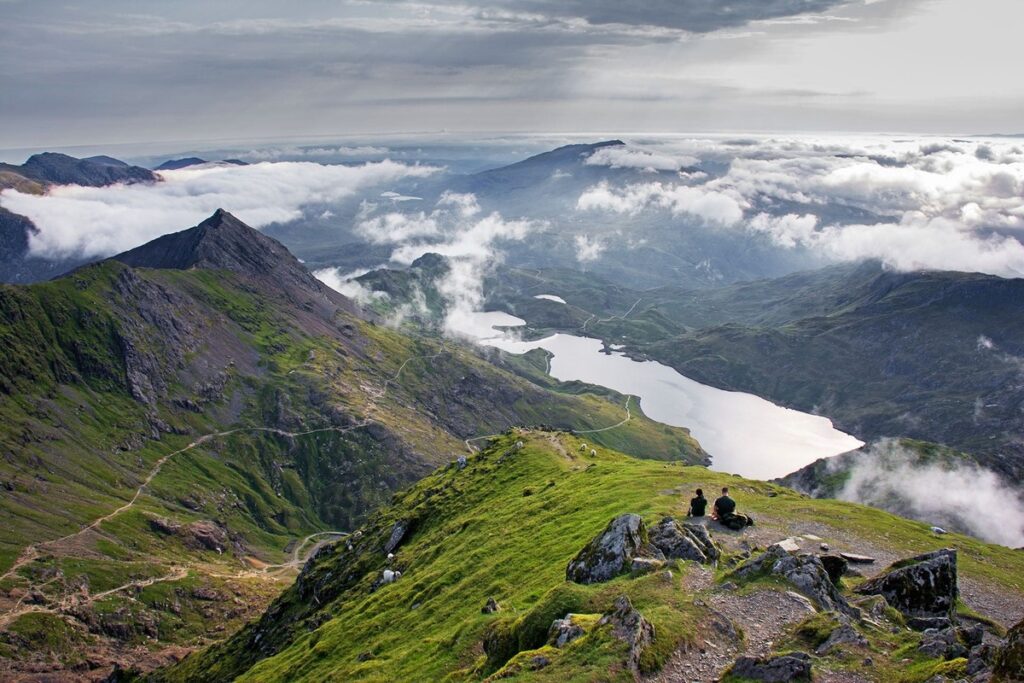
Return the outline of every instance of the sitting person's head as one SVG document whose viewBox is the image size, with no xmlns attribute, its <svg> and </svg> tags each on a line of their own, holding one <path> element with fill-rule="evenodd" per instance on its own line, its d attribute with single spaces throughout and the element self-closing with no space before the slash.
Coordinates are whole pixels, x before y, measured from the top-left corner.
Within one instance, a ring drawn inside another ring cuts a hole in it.
<svg viewBox="0 0 1024 683">
<path fill-rule="evenodd" d="M 700 498 L 704 496 L 703 492 L 701 488 L 697 488 L 695 492 L 697 497 Z"/>
<path fill-rule="evenodd" d="M 723 487 L 722 490 L 722 495 L 724 496 L 728 496 L 729 491 L 728 487 Z"/>
</svg>

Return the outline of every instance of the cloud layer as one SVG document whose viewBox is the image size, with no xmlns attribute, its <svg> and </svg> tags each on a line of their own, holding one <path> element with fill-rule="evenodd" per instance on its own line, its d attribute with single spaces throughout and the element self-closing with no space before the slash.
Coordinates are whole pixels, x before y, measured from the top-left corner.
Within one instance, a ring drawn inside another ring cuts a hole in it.
<svg viewBox="0 0 1024 683">
<path fill-rule="evenodd" d="M 681 173 L 673 180 L 662 179 L 616 186 L 603 181 L 588 188 L 577 198 L 576 209 L 634 215 L 647 210 L 666 210 L 675 215 L 692 215 L 708 224 L 760 234 L 783 248 L 808 248 L 837 261 L 878 259 L 897 269 L 939 269 L 977 271 L 1008 277 L 1024 277 L 1024 248 L 1018 238 L 1024 234 L 1024 151 L 1015 140 L 896 139 L 883 137 L 839 138 L 792 137 L 735 139 L 716 138 L 647 140 L 641 149 L 626 152 L 627 158 L 656 157 L 664 169 L 694 165 L 716 171 L 709 173 Z"/>
<path fill-rule="evenodd" d="M 98 188 L 71 186 L 56 187 L 43 197 L 7 190 L 0 194 L 0 207 L 31 218 L 39 232 L 30 236 L 31 254 L 50 258 L 107 256 L 142 244 L 158 236 L 193 226 L 220 208 L 228 210 L 253 227 L 293 221 L 302 217 L 305 205 L 331 204 L 371 187 L 405 178 L 425 177 L 437 172 L 438 168 L 383 161 L 355 166 L 329 165 L 306 162 L 261 163 L 248 166 L 211 167 L 162 172 L 163 181 L 153 184 L 120 185 Z"/>
<path fill-rule="evenodd" d="M 873 445 L 864 455 L 858 457 L 839 498 L 888 509 L 898 506 L 898 513 L 935 525 L 962 530 L 985 540 L 1015 548 L 1024 546 L 1024 502 L 1017 492 L 992 472 L 972 464 L 921 464 L 917 455 L 903 448 L 895 440 L 886 440 Z"/>
</svg>

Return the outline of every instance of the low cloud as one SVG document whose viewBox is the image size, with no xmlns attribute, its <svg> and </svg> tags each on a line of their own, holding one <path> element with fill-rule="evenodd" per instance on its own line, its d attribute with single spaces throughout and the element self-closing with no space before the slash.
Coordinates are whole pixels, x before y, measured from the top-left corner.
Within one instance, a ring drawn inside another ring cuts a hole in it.
<svg viewBox="0 0 1024 683">
<path fill-rule="evenodd" d="M 634 214 L 651 207 L 667 210 L 674 215 L 687 215 L 722 225 L 733 225 L 743 218 L 743 209 L 735 197 L 723 192 L 682 185 L 675 185 L 658 182 L 628 185 L 622 188 L 614 188 L 605 181 L 585 190 L 578 199 L 576 207 L 580 211 L 601 210 L 624 214 Z"/>
<path fill-rule="evenodd" d="M 581 234 L 575 236 L 574 241 L 576 258 L 580 263 L 584 263 L 597 260 L 604 251 L 606 247 L 599 239 L 592 239 L 589 235 Z"/>
<path fill-rule="evenodd" d="M 923 463 L 917 454 L 904 448 L 896 440 L 885 440 L 873 445 L 866 453 L 857 458 L 844 487 L 837 497 L 887 509 L 940 527 L 960 530 L 988 541 L 1011 547 L 1024 547 L 1024 502 L 1016 491 L 993 472 L 966 461 L 936 462 Z"/>
<path fill-rule="evenodd" d="M 448 258 L 449 271 L 436 285 L 446 302 L 446 316 L 443 327 L 446 334 L 463 337 L 462 331 L 468 329 L 474 314 L 481 310 L 484 301 L 483 282 L 485 276 L 501 259 L 501 243 L 521 240 L 542 223 L 526 220 L 506 220 L 497 211 L 483 216 L 475 195 L 446 192 L 440 196 L 433 211 L 410 214 L 390 213 L 372 216 L 375 206 L 364 204 L 357 230 L 376 243 L 395 244 L 390 259 L 393 263 L 406 267 L 427 253 L 436 253 Z"/>
<path fill-rule="evenodd" d="M 626 168 L 653 171 L 677 171 L 686 166 L 691 166 L 698 163 L 698 159 L 691 156 L 676 156 L 623 146 L 610 146 L 600 148 L 590 155 L 585 161 L 585 165 L 604 166 L 615 168 Z"/>
<path fill-rule="evenodd" d="M 780 247 L 810 249 L 834 261 L 880 260 L 896 270 L 928 269 L 974 271 L 1009 277 L 1024 277 L 1024 248 L 1018 238 L 1024 234 L 1024 156 L 1014 143 L 995 139 L 973 142 L 926 138 L 895 140 L 889 137 L 759 137 L 740 141 L 711 138 L 673 138 L 645 142 L 645 151 L 674 159 L 690 156 L 709 166 L 723 169 L 705 176 L 680 174 L 679 182 L 665 181 L 614 186 L 605 181 L 588 188 L 578 197 L 576 209 L 633 215 L 646 210 L 668 210 L 675 215 L 694 215 L 714 224 L 741 229 L 761 235 Z"/>
<path fill-rule="evenodd" d="M 261 163 L 247 166 L 222 166 L 161 172 L 162 181 L 154 184 L 118 185 L 99 188 L 72 186 L 55 187 L 42 197 L 9 190 L 0 193 L 0 206 L 31 219 L 39 230 L 30 237 L 30 250 L 33 255 L 49 258 L 108 256 L 144 243 L 161 235 L 191 227 L 223 207 L 253 227 L 260 228 L 273 223 L 285 223 L 301 218 L 304 206 L 337 202 L 369 187 L 402 179 L 424 177 L 439 172 L 438 168 L 384 161 L 353 166 L 325 165 L 308 162 Z"/>
</svg>

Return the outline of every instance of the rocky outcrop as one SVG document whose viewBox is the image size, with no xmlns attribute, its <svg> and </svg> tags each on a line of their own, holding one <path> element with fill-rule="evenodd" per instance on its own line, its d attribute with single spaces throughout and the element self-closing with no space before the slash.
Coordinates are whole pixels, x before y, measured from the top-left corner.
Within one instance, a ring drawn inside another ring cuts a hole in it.
<svg viewBox="0 0 1024 683">
<path fill-rule="evenodd" d="M 819 558 L 812 555 L 793 555 L 778 545 L 772 545 L 762 554 L 745 562 L 730 575 L 733 579 L 748 580 L 763 576 L 773 576 L 778 577 L 793 585 L 798 592 L 816 603 L 819 609 L 826 611 L 838 611 L 852 616 L 858 613 L 839 592 L 830 579 L 827 571 Z"/>
<path fill-rule="evenodd" d="M 584 635 L 586 631 L 580 623 L 575 619 L 573 614 L 568 614 L 562 619 L 558 619 L 553 622 L 549 630 L 548 639 L 547 643 L 557 648 L 564 647 L 576 639 Z"/>
<path fill-rule="evenodd" d="M 669 559 L 677 559 L 692 560 L 705 564 L 717 561 L 721 554 L 704 525 L 686 522 L 678 523 L 673 517 L 665 517 L 658 524 L 651 528 L 649 535 L 649 541 Z"/>
<path fill-rule="evenodd" d="M 639 670 L 641 657 L 644 651 L 651 643 L 655 636 L 654 626 L 644 618 L 642 614 L 634 608 L 628 597 L 620 596 L 615 602 L 613 611 L 603 616 L 598 623 L 599 627 L 610 623 L 614 636 L 627 643 L 629 649 L 627 657 L 627 663 L 630 669 L 636 674 Z"/>
<path fill-rule="evenodd" d="M 944 549 L 903 560 L 893 564 L 887 572 L 866 582 L 857 588 L 857 592 L 866 595 L 882 595 L 890 605 L 907 617 L 921 619 L 921 625 L 927 627 L 935 626 L 934 620 L 948 620 L 954 617 L 958 594 L 956 549 Z"/>
<path fill-rule="evenodd" d="M 993 672 L 997 680 L 1016 681 L 1024 680 L 1024 619 L 1010 629 L 1004 642 L 995 653 Z"/>
<path fill-rule="evenodd" d="M 842 578 L 848 570 L 848 560 L 838 555 L 824 554 L 818 556 L 830 578 L 833 584 L 838 587 Z"/>
<path fill-rule="evenodd" d="M 811 681 L 811 675 L 812 669 L 810 656 L 801 652 L 794 652 L 785 655 L 767 658 L 759 658 L 744 656 L 737 659 L 731 668 L 730 672 L 734 677 L 767 683 L 785 683 L 791 681 Z"/>
<path fill-rule="evenodd" d="M 387 554 L 396 550 L 405 538 L 411 527 L 411 522 L 408 520 L 400 520 L 394 523 L 390 536 L 383 548 L 384 553 Z"/>
<path fill-rule="evenodd" d="M 647 558 L 665 560 L 662 552 L 650 543 L 646 527 L 638 514 L 624 514 L 613 519 L 602 532 L 584 547 L 568 565 L 566 571 L 566 579 L 576 583 L 589 584 L 607 581 L 621 574 L 631 571 L 634 558 Z"/>
<path fill-rule="evenodd" d="M 868 641 L 849 624 L 842 624 L 833 630 L 826 640 L 815 649 L 815 654 L 819 656 L 826 655 L 834 649 L 843 645 L 851 645 L 859 647 L 864 647 L 868 646 Z"/>
</svg>

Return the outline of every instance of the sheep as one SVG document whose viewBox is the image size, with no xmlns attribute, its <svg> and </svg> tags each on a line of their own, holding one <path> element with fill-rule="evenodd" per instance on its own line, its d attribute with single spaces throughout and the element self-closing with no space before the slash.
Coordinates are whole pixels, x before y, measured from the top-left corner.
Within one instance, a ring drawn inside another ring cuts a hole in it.
<svg viewBox="0 0 1024 683">
<path fill-rule="evenodd" d="M 383 571 L 381 583 L 382 585 L 386 585 L 394 582 L 401 577 L 401 572 L 396 570 L 385 569 Z"/>
<path fill-rule="evenodd" d="M 587 444 L 585 443 L 581 443 L 578 450 L 581 452 L 582 452 L 586 451 L 587 447 Z"/>
<path fill-rule="evenodd" d="M 590 451 L 590 456 L 592 457 L 596 457 L 597 455 L 597 454 L 596 450 L 592 449 Z"/>
<path fill-rule="evenodd" d="M 515 446 L 516 450 L 520 450 L 524 448 L 524 444 L 522 440 L 515 442 Z"/>
</svg>

